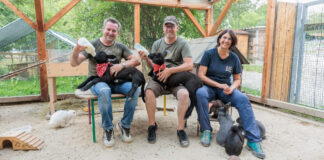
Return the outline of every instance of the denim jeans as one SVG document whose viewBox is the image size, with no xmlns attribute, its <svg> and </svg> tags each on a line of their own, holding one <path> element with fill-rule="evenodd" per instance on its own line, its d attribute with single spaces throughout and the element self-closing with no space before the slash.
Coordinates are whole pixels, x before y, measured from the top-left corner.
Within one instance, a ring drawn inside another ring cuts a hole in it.
<svg viewBox="0 0 324 160">
<path fill-rule="evenodd" d="M 262 140 L 260 136 L 260 132 L 255 122 L 255 117 L 249 100 L 248 97 L 236 89 L 234 90 L 232 94 L 228 95 L 224 94 L 223 90 L 219 88 L 210 87 L 205 85 L 204 86 L 200 88 L 196 91 L 197 101 L 197 109 L 198 117 L 200 125 L 200 129 L 201 131 L 208 130 L 212 130 L 209 119 L 209 115 L 208 113 L 209 111 L 208 102 L 216 98 L 216 97 L 226 104 L 226 103 L 231 102 L 231 105 L 235 107 L 238 111 L 240 118 L 242 122 L 243 128 L 245 131 L 246 136 L 249 141 L 255 142 L 259 142 Z"/>
<path fill-rule="evenodd" d="M 113 118 L 112 110 L 111 95 L 112 93 L 116 93 L 128 95 L 128 93 L 130 90 L 132 86 L 132 82 L 126 82 L 122 84 L 111 84 L 109 85 L 103 82 L 98 82 L 90 88 L 93 94 L 97 95 L 98 97 L 98 105 L 102 119 L 102 127 L 106 130 L 112 130 L 114 127 L 113 122 L 112 124 Z M 125 101 L 124 108 L 124 112 L 123 116 L 121 120 L 122 126 L 125 128 L 130 128 L 131 123 L 133 119 L 133 117 L 138 100 L 140 90 L 138 87 L 133 97 L 129 97 L 127 96 Z"/>
</svg>

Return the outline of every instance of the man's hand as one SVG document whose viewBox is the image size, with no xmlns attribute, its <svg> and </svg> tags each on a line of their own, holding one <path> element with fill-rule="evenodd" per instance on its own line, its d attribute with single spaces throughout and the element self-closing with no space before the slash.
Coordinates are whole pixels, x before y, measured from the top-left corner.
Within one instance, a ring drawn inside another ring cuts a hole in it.
<svg viewBox="0 0 324 160">
<path fill-rule="evenodd" d="M 147 60 L 148 58 L 144 51 L 138 51 L 139 54 L 141 59 Z"/>
<path fill-rule="evenodd" d="M 123 68 L 124 67 L 120 64 L 114 64 L 110 69 L 110 75 L 114 77 L 116 77 L 119 71 L 121 71 Z"/>
<path fill-rule="evenodd" d="M 73 51 L 73 53 L 79 53 L 85 50 L 87 47 L 79 45 L 77 42 L 76 45 Z"/>
<path fill-rule="evenodd" d="M 166 82 L 170 75 L 171 76 L 172 75 L 172 71 L 171 68 L 166 68 L 160 73 L 160 77 L 159 75 L 158 80 L 164 83 Z"/>
</svg>

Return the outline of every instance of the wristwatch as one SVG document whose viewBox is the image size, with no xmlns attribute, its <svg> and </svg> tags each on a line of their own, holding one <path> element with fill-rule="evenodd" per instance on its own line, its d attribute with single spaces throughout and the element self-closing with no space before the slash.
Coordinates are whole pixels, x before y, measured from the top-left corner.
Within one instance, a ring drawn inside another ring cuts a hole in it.
<svg viewBox="0 0 324 160">
<path fill-rule="evenodd" d="M 123 68 L 126 68 L 126 63 L 124 61 L 122 64 Z"/>
</svg>

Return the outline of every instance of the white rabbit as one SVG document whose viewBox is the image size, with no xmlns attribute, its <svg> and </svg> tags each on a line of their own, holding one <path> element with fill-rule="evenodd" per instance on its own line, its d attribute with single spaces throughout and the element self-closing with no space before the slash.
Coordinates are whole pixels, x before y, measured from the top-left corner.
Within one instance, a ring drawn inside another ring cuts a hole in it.
<svg viewBox="0 0 324 160">
<path fill-rule="evenodd" d="M 63 127 L 61 128 L 66 127 L 70 124 L 70 122 L 71 120 L 76 117 L 76 111 L 72 110 L 59 110 L 55 112 L 51 117 L 49 123 L 50 126 L 51 124 L 51 127 L 56 128 Z"/>
</svg>

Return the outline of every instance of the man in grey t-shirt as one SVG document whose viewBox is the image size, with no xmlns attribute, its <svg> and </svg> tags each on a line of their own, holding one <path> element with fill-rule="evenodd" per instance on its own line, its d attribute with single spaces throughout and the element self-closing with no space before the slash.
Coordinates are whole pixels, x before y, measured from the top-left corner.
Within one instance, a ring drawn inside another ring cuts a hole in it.
<svg viewBox="0 0 324 160">
<path fill-rule="evenodd" d="M 140 62 L 131 52 L 126 46 L 120 43 L 115 42 L 116 37 L 119 35 L 120 31 L 121 25 L 115 18 L 109 18 L 104 21 L 103 30 L 102 28 L 103 36 L 90 42 L 95 48 L 96 52 L 102 51 L 109 55 L 115 55 L 119 63 L 123 57 L 126 61 L 121 64 L 114 64 L 110 69 L 110 73 L 112 76 L 116 76 L 118 72 L 124 68 L 129 67 L 134 67 L 140 64 Z M 113 118 L 112 112 L 111 93 L 119 93 L 127 95 L 130 90 L 132 86 L 132 82 L 128 82 L 121 84 L 107 84 L 104 82 L 98 82 L 90 88 L 93 93 L 98 96 L 98 106 L 101 114 L 102 120 L 102 126 L 104 130 L 104 137 L 103 142 L 106 147 L 112 147 L 114 144 L 114 132 L 113 130 L 114 126 L 112 122 Z M 130 126 L 133 119 L 134 112 L 136 107 L 139 95 L 139 90 L 138 88 L 133 97 L 127 97 L 124 107 L 124 114 L 121 120 L 117 125 L 121 132 L 122 137 L 122 141 L 127 142 L 131 142 L 132 140 L 130 133 Z M 84 60 L 89 59 L 89 76 L 97 76 L 96 63 L 93 57 L 89 53 L 85 52 L 86 47 L 81 46 L 77 44 L 73 51 L 70 62 L 72 66 L 76 66 L 83 62 Z"/>
<path fill-rule="evenodd" d="M 158 52 L 162 53 L 166 51 L 167 53 L 165 58 L 166 62 L 166 67 L 161 73 L 158 79 L 165 83 L 169 76 L 175 73 L 187 71 L 191 71 L 193 68 L 193 62 L 188 43 L 182 38 L 177 36 L 177 32 L 179 28 L 178 23 L 176 17 L 172 16 L 167 16 L 164 20 L 163 26 L 163 30 L 165 35 L 164 37 L 154 42 L 152 49 L 152 53 L 156 53 Z M 165 90 L 159 83 L 151 79 L 148 83 L 145 91 L 146 107 L 148 115 L 149 122 L 148 133 L 148 143 L 155 143 L 156 139 L 156 133 L 157 125 L 155 121 L 156 97 L 160 96 L 161 92 Z M 184 130 L 185 122 L 184 117 L 189 105 L 189 94 L 186 88 L 182 86 L 180 86 L 173 88 L 167 89 L 174 94 L 178 100 L 178 120 L 177 135 L 179 139 L 181 147 L 187 147 L 189 144 L 189 140 Z M 139 51 L 141 58 L 146 61 L 149 68 L 153 67 L 152 61 L 145 55 L 143 51 Z"/>
</svg>

